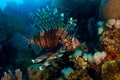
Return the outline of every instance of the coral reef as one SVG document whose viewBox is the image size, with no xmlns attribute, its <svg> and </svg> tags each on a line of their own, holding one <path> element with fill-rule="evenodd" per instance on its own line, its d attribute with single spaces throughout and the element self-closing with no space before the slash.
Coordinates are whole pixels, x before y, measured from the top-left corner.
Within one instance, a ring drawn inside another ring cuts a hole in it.
<svg viewBox="0 0 120 80">
<path fill-rule="evenodd" d="M 119 3 L 120 5 L 120 0 L 102 0 L 101 7 L 101 14 L 105 20 L 112 19 L 119 19 L 120 17 L 120 9 L 119 11 L 120 6 Z"/>
<path fill-rule="evenodd" d="M 98 63 L 94 65 L 97 65 L 93 67 L 92 65 L 95 63 L 94 58 L 91 54 L 86 54 L 82 52 L 84 51 L 80 50 L 76 50 L 73 54 L 69 56 L 69 60 L 74 63 L 74 68 L 75 68 L 73 72 L 70 73 L 68 78 L 66 79 L 71 80 L 78 80 L 76 79 L 85 80 L 93 80 L 88 73 L 87 67 L 88 68 L 92 68 L 96 70 L 97 72 L 99 70 Z M 102 60 L 100 58 L 95 60 L 100 60 L 95 62 L 98 62 Z M 96 53 L 96 57 L 100 55 L 101 54 L 97 55 Z"/>
<path fill-rule="evenodd" d="M 80 50 L 76 50 L 74 54 L 69 56 L 70 61 L 74 62 L 74 65 L 77 69 L 77 67 L 80 68 L 80 67 L 85 70 L 88 65 L 87 61 L 85 61 L 85 59 L 81 57 L 82 53 L 82 51 Z"/>
<path fill-rule="evenodd" d="M 120 37 L 119 39 L 120 34 L 119 33 L 120 29 L 118 27 L 120 26 L 116 24 L 120 23 L 118 22 L 120 21 L 113 19 L 111 19 L 107 21 L 106 24 L 105 28 L 106 28 L 101 37 L 100 40 L 104 48 L 107 53 L 106 61 L 107 60 L 115 59 L 120 57 L 120 49 L 119 51 L 120 45 Z"/>
</svg>

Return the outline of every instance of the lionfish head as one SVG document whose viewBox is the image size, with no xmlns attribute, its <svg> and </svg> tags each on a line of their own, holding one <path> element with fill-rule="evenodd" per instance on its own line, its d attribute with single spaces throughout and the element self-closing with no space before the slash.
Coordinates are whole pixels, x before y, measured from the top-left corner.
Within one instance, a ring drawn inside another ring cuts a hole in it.
<svg viewBox="0 0 120 80">
<path fill-rule="evenodd" d="M 65 46 L 67 50 L 73 50 L 77 49 L 80 45 L 80 42 L 78 41 L 79 40 L 73 37 L 71 40 L 72 41 L 67 42 L 64 46 Z"/>
</svg>

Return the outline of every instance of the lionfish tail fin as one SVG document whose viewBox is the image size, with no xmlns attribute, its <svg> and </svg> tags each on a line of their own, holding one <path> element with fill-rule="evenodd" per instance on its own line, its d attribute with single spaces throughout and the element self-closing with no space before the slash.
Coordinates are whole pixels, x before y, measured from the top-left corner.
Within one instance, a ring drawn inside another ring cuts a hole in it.
<svg viewBox="0 0 120 80">
<path fill-rule="evenodd" d="M 12 46 L 18 50 L 23 50 L 27 49 L 29 44 L 28 45 L 27 38 L 25 36 L 20 33 L 16 32 L 16 34 L 15 32 L 9 41 Z"/>
<path fill-rule="evenodd" d="M 39 55 L 41 50 L 42 49 L 38 46 L 34 44 L 30 44 L 31 47 L 36 55 Z"/>
</svg>

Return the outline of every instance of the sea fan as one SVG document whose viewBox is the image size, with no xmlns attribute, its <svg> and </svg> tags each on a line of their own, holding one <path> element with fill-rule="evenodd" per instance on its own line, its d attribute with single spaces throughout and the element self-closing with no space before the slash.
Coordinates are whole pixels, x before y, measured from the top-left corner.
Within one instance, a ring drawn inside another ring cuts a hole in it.
<svg viewBox="0 0 120 80">
<path fill-rule="evenodd" d="M 30 15 L 33 21 L 33 25 L 37 27 L 39 30 L 39 31 L 38 35 L 34 36 L 34 38 L 27 41 L 30 43 L 35 44 L 41 47 L 45 48 L 47 47 L 49 48 L 53 47 L 51 48 L 58 46 L 60 44 L 61 44 L 65 47 L 67 48 L 65 49 L 73 49 L 77 48 L 80 44 L 78 40 L 74 37 L 74 31 L 76 24 L 77 20 L 73 20 L 73 18 L 69 18 L 67 22 L 67 20 L 65 20 L 64 13 L 59 12 L 57 8 L 50 8 L 47 6 L 48 7 L 41 9 L 43 10 L 37 9 L 39 10 L 35 13 L 30 13 Z"/>
</svg>

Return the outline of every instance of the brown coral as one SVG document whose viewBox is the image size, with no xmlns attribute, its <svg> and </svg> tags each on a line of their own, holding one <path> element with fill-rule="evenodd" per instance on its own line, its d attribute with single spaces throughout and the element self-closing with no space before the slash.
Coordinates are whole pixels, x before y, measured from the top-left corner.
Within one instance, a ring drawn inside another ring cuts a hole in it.
<svg viewBox="0 0 120 80">
<path fill-rule="evenodd" d="M 101 11 L 103 17 L 104 17 L 105 20 L 111 19 L 115 18 L 113 19 L 119 19 L 120 17 L 120 0 L 107 0 L 107 2 L 106 3 L 102 3 L 102 10 L 101 8 L 102 13 Z"/>
<path fill-rule="evenodd" d="M 74 57 L 72 56 L 69 56 L 70 61 L 74 62 L 74 66 L 77 68 L 81 68 L 85 70 L 86 68 L 87 66 L 88 68 L 88 64 L 79 54 Z"/>
<path fill-rule="evenodd" d="M 94 80 L 91 78 L 90 77 L 86 71 L 82 69 L 78 70 L 76 70 L 70 74 L 67 80 Z"/>
</svg>

